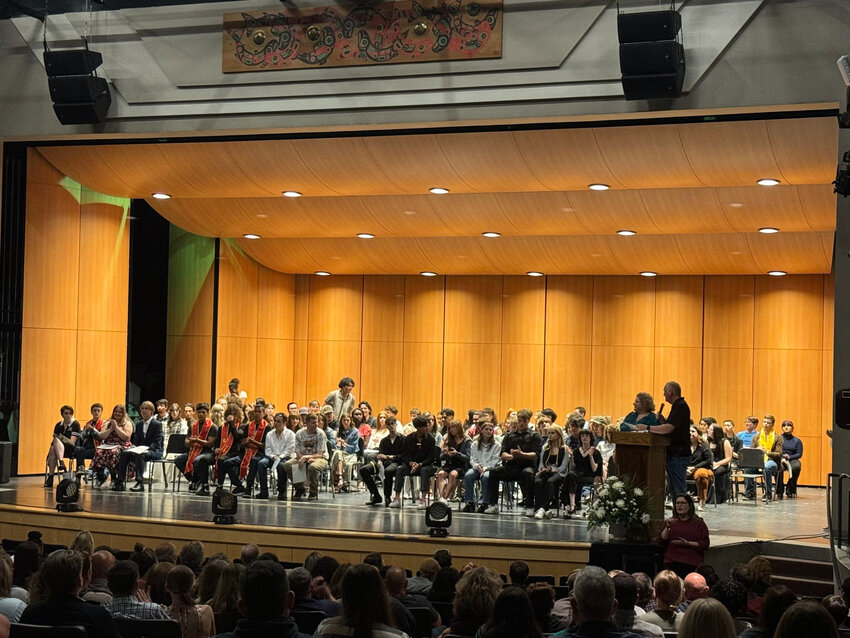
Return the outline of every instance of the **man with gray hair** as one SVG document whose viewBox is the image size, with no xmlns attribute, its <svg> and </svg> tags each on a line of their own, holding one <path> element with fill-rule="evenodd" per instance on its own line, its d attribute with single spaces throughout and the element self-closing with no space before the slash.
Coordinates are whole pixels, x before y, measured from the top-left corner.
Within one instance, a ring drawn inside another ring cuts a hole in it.
<svg viewBox="0 0 850 638">
<path fill-rule="evenodd" d="M 576 627 L 571 634 L 571 638 L 641 638 L 639 634 L 628 631 L 620 631 L 611 619 L 616 608 L 614 582 L 602 568 L 595 566 L 587 566 L 577 576 L 570 602 Z"/>
</svg>

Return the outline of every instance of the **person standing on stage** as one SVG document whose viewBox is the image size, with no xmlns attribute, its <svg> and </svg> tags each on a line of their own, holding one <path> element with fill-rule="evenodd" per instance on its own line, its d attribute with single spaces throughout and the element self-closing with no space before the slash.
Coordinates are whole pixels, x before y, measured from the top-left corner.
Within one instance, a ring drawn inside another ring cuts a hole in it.
<svg viewBox="0 0 850 638">
<path fill-rule="evenodd" d="M 343 414 L 350 414 L 356 405 L 356 399 L 352 391 L 355 385 L 354 380 L 350 377 L 343 377 L 338 384 L 339 389 L 330 392 L 324 400 L 324 404 L 329 405 L 333 408 L 334 416 L 334 420 L 339 421 Z"/>
<path fill-rule="evenodd" d="M 657 414 L 660 425 L 637 425 L 638 431 L 649 431 L 650 433 L 670 435 L 670 444 L 666 449 L 667 459 L 666 467 L 668 488 L 671 499 L 680 494 L 686 493 L 686 471 L 691 455 L 689 434 L 690 430 L 690 408 L 681 394 L 681 387 L 676 381 L 670 381 L 665 384 L 663 392 L 665 399 L 672 405 L 669 414 L 665 419 L 663 412 L 664 406 L 663 402 Z"/>
</svg>

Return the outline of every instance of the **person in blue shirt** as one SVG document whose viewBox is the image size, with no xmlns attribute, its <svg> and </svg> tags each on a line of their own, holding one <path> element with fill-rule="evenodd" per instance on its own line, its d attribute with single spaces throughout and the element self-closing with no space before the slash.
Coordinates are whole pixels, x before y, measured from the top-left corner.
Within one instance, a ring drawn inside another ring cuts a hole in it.
<svg viewBox="0 0 850 638">
<path fill-rule="evenodd" d="M 758 418 L 754 416 L 747 416 L 745 423 L 746 430 L 736 434 L 737 438 L 742 442 L 744 448 L 757 447 L 759 433 L 757 429 L 758 423 Z M 744 498 L 748 500 L 755 500 L 755 479 L 749 478 L 745 480 L 745 491 Z M 752 445 L 755 439 L 756 445 Z"/>
</svg>

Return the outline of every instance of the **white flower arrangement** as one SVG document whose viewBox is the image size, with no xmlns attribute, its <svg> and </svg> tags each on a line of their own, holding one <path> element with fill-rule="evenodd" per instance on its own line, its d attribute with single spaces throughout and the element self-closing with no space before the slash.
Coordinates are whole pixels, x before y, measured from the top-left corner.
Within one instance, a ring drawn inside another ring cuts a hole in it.
<svg viewBox="0 0 850 638">
<path fill-rule="evenodd" d="M 634 485 L 630 477 L 626 476 L 619 477 L 611 476 L 596 488 L 594 501 L 588 512 L 588 528 L 607 526 L 616 523 L 622 524 L 629 528 L 642 527 L 647 525 L 651 520 L 649 499 L 644 490 Z"/>
</svg>

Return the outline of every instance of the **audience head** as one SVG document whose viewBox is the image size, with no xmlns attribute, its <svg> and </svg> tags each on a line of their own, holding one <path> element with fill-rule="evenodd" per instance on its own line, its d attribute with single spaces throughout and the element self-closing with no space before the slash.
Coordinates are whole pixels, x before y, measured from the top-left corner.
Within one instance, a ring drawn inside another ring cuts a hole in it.
<svg viewBox="0 0 850 638">
<path fill-rule="evenodd" d="M 454 616 L 467 619 L 471 625 L 479 626 L 485 623 L 490 616 L 492 609 L 497 597 L 502 590 L 503 584 L 497 573 L 487 567 L 475 567 L 466 572 L 456 584 L 456 593 L 453 605 Z"/>
<path fill-rule="evenodd" d="M 256 560 L 247 567 L 241 576 L 239 586 L 240 596 L 238 606 L 243 615 L 250 620 L 271 620 L 288 616 L 294 601 L 294 596 L 290 590 L 289 580 L 286 571 L 283 566 L 276 562 L 261 560 Z"/>
<path fill-rule="evenodd" d="M 158 562 L 168 562 L 174 564 L 177 562 L 177 553 L 176 546 L 170 542 L 166 541 L 157 546 L 155 552 Z"/>
<path fill-rule="evenodd" d="M 816 636 L 820 638 L 838 638 L 839 634 L 838 627 L 834 619 L 830 614 L 820 603 L 813 601 L 802 601 L 794 604 L 783 614 L 773 635 L 777 638 L 799 638 L 803 636 Z"/>
<path fill-rule="evenodd" d="M 164 561 L 156 564 L 144 575 L 145 584 L 149 589 L 149 594 L 152 602 L 162 605 L 168 605 L 172 602 L 170 596 L 166 589 L 166 581 L 168 573 L 175 567 L 174 563 Z"/>
<path fill-rule="evenodd" d="M 625 611 L 633 611 L 638 599 L 638 591 L 636 579 L 630 574 L 623 573 L 617 575 L 612 578 L 615 592 L 615 598 L 617 602 L 617 609 Z"/>
<path fill-rule="evenodd" d="M 694 571 L 703 576 L 709 589 L 713 587 L 720 579 L 715 570 L 710 564 L 704 563 L 696 567 Z"/>
<path fill-rule="evenodd" d="M 433 582 L 440 569 L 440 565 L 432 558 L 425 558 L 420 564 L 417 574 L 418 575 L 427 579 Z"/>
<path fill-rule="evenodd" d="M 510 583 L 521 587 L 525 587 L 529 576 L 529 566 L 523 561 L 513 561 L 509 566 L 509 579 Z"/>
<path fill-rule="evenodd" d="M 548 620 L 554 606 L 555 600 L 555 589 L 549 584 L 540 582 L 530 584 L 526 590 L 531 606 L 533 614 L 538 626 L 542 631 L 547 628 Z"/>
<path fill-rule="evenodd" d="M 331 556 L 321 556 L 316 562 L 311 570 L 311 575 L 315 578 L 319 577 L 323 578 L 325 582 L 329 584 L 339 566 L 339 562 Z"/>
<path fill-rule="evenodd" d="M 644 607 L 654 596 L 653 580 L 644 572 L 636 572 L 631 575 L 634 577 L 637 589 L 637 606 Z"/>
<path fill-rule="evenodd" d="M 783 585 L 776 585 L 768 588 L 765 592 L 758 621 L 758 625 L 762 630 L 762 638 L 773 638 L 780 619 L 786 610 L 792 606 L 797 600 L 795 594 L 787 587 Z"/>
<path fill-rule="evenodd" d="M 730 579 L 731 579 L 745 587 L 748 592 L 752 590 L 755 582 L 752 570 L 747 563 L 736 563 L 730 570 Z"/>
<path fill-rule="evenodd" d="M 345 576 L 351 567 L 352 563 L 342 563 L 337 567 L 328 583 L 328 587 L 335 598 L 340 598 L 342 595 L 342 585 Z"/>
<path fill-rule="evenodd" d="M 296 601 L 309 599 L 312 577 L 309 571 L 303 567 L 297 567 L 288 572 L 290 587 Z"/>
<path fill-rule="evenodd" d="M 228 561 L 217 558 L 207 561 L 197 579 L 197 597 L 200 603 L 206 604 L 213 598 L 218 583 L 222 575 L 229 565 Z"/>
<path fill-rule="evenodd" d="M 615 588 L 613 581 L 602 568 L 595 566 L 588 566 L 581 570 L 577 576 L 570 600 L 574 616 L 579 624 L 590 621 L 610 621 L 614 610 Z"/>
<path fill-rule="evenodd" d="M 312 574 L 316 563 L 322 556 L 321 552 L 313 551 L 305 557 L 303 565 L 306 570 Z"/>
<path fill-rule="evenodd" d="M 823 598 L 821 602 L 822 605 L 833 618 L 838 626 L 842 625 L 847 620 L 848 614 L 848 606 L 841 595 L 833 594 Z"/>
<path fill-rule="evenodd" d="M 771 584 L 772 568 L 770 562 L 765 558 L 761 556 L 755 556 L 747 563 L 752 572 L 753 580 L 753 588 L 756 594 L 762 595 Z"/>
<path fill-rule="evenodd" d="M 99 580 L 107 577 L 107 575 L 111 568 L 115 565 L 116 561 L 115 557 L 111 552 L 104 550 L 95 551 L 91 556 L 92 572 L 91 571 L 92 580 Z"/>
<path fill-rule="evenodd" d="M 89 559 L 82 554 L 74 550 L 57 550 L 49 555 L 45 560 L 38 574 L 38 587 L 43 599 L 55 599 L 68 595 L 77 596 L 84 584 L 84 562 Z"/>
<path fill-rule="evenodd" d="M 342 584 L 342 594 L 344 615 L 355 636 L 370 635 L 373 623 L 393 624 L 389 609 L 389 601 L 384 584 L 377 569 L 373 566 L 362 563 L 351 566 L 346 574 Z"/>
<path fill-rule="evenodd" d="M 483 633 L 484 638 L 520 638 L 524 637 L 537 638 L 542 638 L 542 634 L 537 624 L 528 595 L 523 588 L 508 585 L 497 597 L 486 625 L 486 629 Z"/>
<path fill-rule="evenodd" d="M 731 580 L 719 580 L 711 589 L 711 597 L 717 600 L 729 611 L 733 618 L 743 614 L 748 599 L 747 588 L 739 582 Z"/>
<path fill-rule="evenodd" d="M 181 548 L 178 558 L 178 564 L 189 568 L 194 573 L 199 575 L 204 561 L 204 545 L 199 541 L 191 541 Z"/>
<path fill-rule="evenodd" d="M 28 582 L 31 576 L 39 571 L 41 560 L 41 549 L 34 541 L 26 541 L 19 544 L 15 549 L 15 555 L 13 571 L 13 581 L 15 586 L 25 588 L 29 587 Z"/>
<path fill-rule="evenodd" d="M 109 571 L 107 577 L 107 582 L 110 590 L 114 596 L 129 596 L 135 593 L 139 577 L 139 571 L 138 566 L 134 561 L 128 560 L 123 560 L 117 562 Z"/>
<path fill-rule="evenodd" d="M 131 560 L 137 563 L 140 573 L 145 574 L 157 561 L 155 553 L 152 549 L 145 548 L 141 542 L 135 544 L 133 553 L 129 556 Z"/>
<path fill-rule="evenodd" d="M 701 638 L 708 635 L 714 638 L 736 638 L 737 634 L 733 617 L 725 607 L 717 600 L 710 598 L 696 600 L 689 605 L 681 621 L 681 625 L 678 632 L 678 638 Z"/>
<path fill-rule="evenodd" d="M 5 558 L 5 553 L 4 555 L 4 559 L 0 561 L 0 598 L 6 598 L 10 597 L 12 582 L 12 568 Z"/>
<path fill-rule="evenodd" d="M 78 532 L 78 533 L 73 540 L 69 548 L 85 554 L 92 555 L 94 548 L 94 540 L 92 534 L 86 530 Z"/>
<path fill-rule="evenodd" d="M 395 598 L 405 595 L 406 591 L 407 577 L 403 568 L 396 566 L 390 566 L 386 571 L 384 579 L 388 595 Z"/>
<path fill-rule="evenodd" d="M 446 567 L 452 567 L 452 556 L 451 552 L 447 549 L 440 549 L 435 552 L 433 556 L 434 560 L 438 563 L 441 568 Z"/>
<path fill-rule="evenodd" d="M 380 552 L 373 552 L 366 555 L 363 560 L 364 563 L 372 565 L 380 570 L 383 565 L 383 561 L 382 556 Z"/>
<path fill-rule="evenodd" d="M 692 572 L 685 577 L 684 582 L 684 589 L 685 599 L 691 601 L 702 598 L 707 598 L 710 593 L 705 579 L 702 575 L 695 572 Z"/>
<path fill-rule="evenodd" d="M 165 586 L 167 591 L 171 596 L 171 601 L 173 606 L 188 606 L 194 604 L 194 599 L 191 594 L 193 588 L 195 583 L 195 577 L 193 571 L 188 567 L 184 565 L 176 565 L 167 573 Z"/>
<path fill-rule="evenodd" d="M 663 570 L 657 574 L 654 580 L 655 598 L 658 609 L 667 610 L 675 609 L 681 600 L 682 594 L 682 585 L 678 575 L 670 570 Z"/>
<path fill-rule="evenodd" d="M 243 565 L 248 566 L 259 557 L 260 549 L 258 545 L 254 544 L 245 544 L 241 550 L 240 559 Z"/>
<path fill-rule="evenodd" d="M 456 586 L 461 574 L 455 569 L 451 567 L 443 567 L 438 573 L 435 578 L 432 586 L 427 595 L 428 600 L 435 602 L 452 602 L 455 596 Z"/>
</svg>

